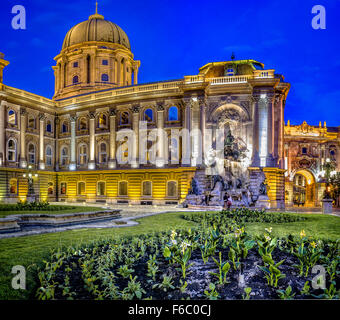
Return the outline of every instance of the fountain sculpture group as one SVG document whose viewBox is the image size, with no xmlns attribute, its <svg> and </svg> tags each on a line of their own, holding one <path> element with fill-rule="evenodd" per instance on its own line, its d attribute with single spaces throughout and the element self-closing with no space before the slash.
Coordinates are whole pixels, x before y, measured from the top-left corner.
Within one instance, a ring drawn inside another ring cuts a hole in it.
<svg viewBox="0 0 340 320">
<path fill-rule="evenodd" d="M 241 143 L 235 139 L 229 130 L 225 138 L 222 161 L 222 165 L 224 169 L 222 175 L 217 168 L 219 159 L 216 155 L 216 151 L 212 149 L 208 152 L 204 169 L 197 169 L 195 176 L 191 179 L 191 186 L 183 206 L 224 206 L 229 199 L 233 207 L 245 207 L 270 208 L 270 202 L 268 196 L 268 188 L 265 175 L 261 169 L 257 168 L 250 171 L 242 164 L 242 160 L 246 157 L 246 147 L 241 145 Z"/>
</svg>

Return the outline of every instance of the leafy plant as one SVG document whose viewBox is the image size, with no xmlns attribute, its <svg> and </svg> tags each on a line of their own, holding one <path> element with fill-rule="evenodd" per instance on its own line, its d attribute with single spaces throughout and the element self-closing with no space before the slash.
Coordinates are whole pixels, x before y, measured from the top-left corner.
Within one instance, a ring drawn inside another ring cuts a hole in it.
<svg viewBox="0 0 340 320">
<path fill-rule="evenodd" d="M 124 278 L 129 278 L 134 271 L 134 269 L 129 269 L 129 266 L 127 265 L 123 265 L 118 268 L 117 273 L 123 277 Z"/>
<path fill-rule="evenodd" d="M 222 284 L 227 283 L 226 278 L 226 276 L 231 267 L 229 263 L 230 262 L 224 261 L 226 262 L 222 262 L 222 254 L 223 253 L 219 252 L 219 261 L 214 258 L 214 257 L 212 258 L 217 266 L 219 271 L 219 273 L 208 272 L 212 275 L 215 276 L 219 279 L 219 284 Z"/>
<path fill-rule="evenodd" d="M 163 281 L 161 283 L 157 283 L 151 288 L 158 288 L 166 292 L 170 289 L 174 289 L 172 277 L 170 276 L 163 275 Z"/>
<path fill-rule="evenodd" d="M 242 295 L 243 299 L 245 300 L 249 300 L 250 298 L 250 294 L 252 290 L 250 287 L 245 287 L 247 288 L 244 288 L 245 295 Z"/>
<path fill-rule="evenodd" d="M 220 298 L 219 294 L 216 290 L 216 287 L 214 283 L 210 283 L 209 286 L 209 290 L 211 291 L 205 290 L 204 292 L 205 296 L 210 300 L 218 300 L 216 299 Z"/>
<path fill-rule="evenodd" d="M 285 289 L 287 290 L 277 290 L 278 296 L 279 294 L 280 299 L 287 300 L 292 300 L 295 295 L 295 293 L 293 293 L 292 288 L 293 287 L 289 286 Z"/>
</svg>

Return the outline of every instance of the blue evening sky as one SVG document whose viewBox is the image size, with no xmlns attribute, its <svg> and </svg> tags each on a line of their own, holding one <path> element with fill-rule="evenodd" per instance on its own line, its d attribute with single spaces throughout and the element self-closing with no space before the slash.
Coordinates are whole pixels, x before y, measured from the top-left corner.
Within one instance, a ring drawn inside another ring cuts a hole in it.
<svg viewBox="0 0 340 320">
<path fill-rule="evenodd" d="M 264 63 L 266 68 L 272 68 L 285 76 L 285 80 L 291 83 L 291 89 L 286 103 L 285 120 L 290 119 L 292 124 L 299 124 L 304 120 L 313 125 L 326 121 L 328 126 L 340 126 L 340 40 L 340 0 L 246 0 L 145 0 L 141 1 L 131 0 L 121 1 L 99 0 L 99 13 L 109 20 L 119 25 L 128 35 L 135 58 L 142 61 L 139 76 L 139 83 L 182 78 L 185 75 L 197 74 L 200 67 L 209 62 L 230 60 L 231 52 L 235 52 L 236 59 L 254 59 Z M 0 50 L 10 62 L 4 73 L 4 82 L 9 85 L 51 98 L 54 90 L 53 59 L 60 51 L 65 34 L 72 26 L 87 19 L 95 11 L 95 0 L 57 0 L 53 1 L 41 0 L 2 0 L 0 16 Z M 25 6 L 27 16 L 27 30 L 15 30 L 11 28 L 12 7 L 18 4 Z M 313 5 L 319 5 L 326 7 L 326 30 L 314 30 L 311 25 Z"/>
</svg>

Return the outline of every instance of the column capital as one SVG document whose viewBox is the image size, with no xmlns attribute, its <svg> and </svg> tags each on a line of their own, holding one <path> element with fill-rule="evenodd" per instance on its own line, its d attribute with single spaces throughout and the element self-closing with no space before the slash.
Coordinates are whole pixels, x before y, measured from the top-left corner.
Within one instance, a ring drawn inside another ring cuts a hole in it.
<svg viewBox="0 0 340 320">
<path fill-rule="evenodd" d="M 20 115 L 24 115 L 23 116 L 27 114 L 27 111 L 25 107 L 21 107 L 20 110 Z"/>
<path fill-rule="evenodd" d="M 95 111 L 89 111 L 88 115 L 89 119 L 95 119 L 96 113 Z"/>
<path fill-rule="evenodd" d="M 110 108 L 109 112 L 110 116 L 116 116 L 117 115 L 117 111 L 115 107 L 111 108 Z"/>
<path fill-rule="evenodd" d="M 40 121 L 44 121 L 46 119 L 46 115 L 43 113 L 39 113 L 39 119 Z"/>
<path fill-rule="evenodd" d="M 162 104 L 158 104 L 157 107 L 157 111 L 160 112 L 164 111 L 165 109 L 164 105 Z"/>
<path fill-rule="evenodd" d="M 140 109 L 140 108 L 139 104 L 135 104 L 137 105 L 133 105 L 131 108 L 132 113 L 139 113 Z"/>
<path fill-rule="evenodd" d="M 72 122 L 76 122 L 77 118 L 77 116 L 75 115 L 70 115 L 70 121 Z"/>
</svg>

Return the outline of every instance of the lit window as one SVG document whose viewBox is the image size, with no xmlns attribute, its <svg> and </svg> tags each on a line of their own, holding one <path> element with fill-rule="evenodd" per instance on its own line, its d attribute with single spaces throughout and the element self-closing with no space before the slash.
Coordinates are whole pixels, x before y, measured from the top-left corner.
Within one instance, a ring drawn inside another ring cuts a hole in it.
<svg viewBox="0 0 340 320">
<path fill-rule="evenodd" d="M 167 196 L 170 197 L 177 197 L 177 182 L 175 181 L 168 181 L 167 186 Z"/>
<path fill-rule="evenodd" d="M 52 133 L 52 124 L 50 120 L 48 120 L 46 124 L 46 131 L 50 133 Z"/>
<path fill-rule="evenodd" d="M 79 164 L 81 165 L 85 165 L 87 162 L 87 146 L 84 144 L 83 144 L 79 146 Z"/>
<path fill-rule="evenodd" d="M 87 128 L 87 119 L 85 117 L 81 117 L 83 118 L 80 118 L 79 123 L 79 130 L 86 130 Z"/>
<path fill-rule="evenodd" d="M 143 196 L 151 196 L 152 194 L 152 182 L 150 181 L 144 181 L 142 185 L 142 192 Z"/>
<path fill-rule="evenodd" d="M 53 195 L 54 191 L 53 184 L 53 182 L 48 182 L 48 195 Z"/>
<path fill-rule="evenodd" d="M 120 125 L 125 125 L 129 124 L 129 113 L 127 112 L 122 112 L 120 118 Z"/>
<path fill-rule="evenodd" d="M 28 146 L 28 160 L 30 164 L 35 164 L 35 147 L 31 142 Z"/>
<path fill-rule="evenodd" d="M 108 82 L 109 80 L 109 78 L 107 74 L 102 74 L 101 77 L 101 81 L 104 82 Z"/>
<path fill-rule="evenodd" d="M 99 162 L 102 163 L 102 164 L 107 162 L 107 158 L 106 143 L 104 142 L 102 142 L 99 147 Z"/>
<path fill-rule="evenodd" d="M 10 181 L 9 188 L 10 194 L 17 194 L 17 179 L 11 179 Z"/>
<path fill-rule="evenodd" d="M 108 65 L 108 60 L 102 60 L 102 65 Z"/>
<path fill-rule="evenodd" d="M 78 66 L 78 62 L 74 62 L 73 65 L 74 68 L 77 68 Z"/>
<path fill-rule="evenodd" d="M 106 128 L 107 126 L 107 116 L 104 114 L 100 114 L 98 118 L 98 128 Z"/>
<path fill-rule="evenodd" d="M 78 76 L 74 76 L 72 80 L 73 84 L 77 84 L 79 81 L 79 80 Z"/>
<path fill-rule="evenodd" d="M 99 182 L 98 181 L 97 188 L 97 196 L 105 196 L 105 182 L 101 182 L 103 181 Z"/>
<path fill-rule="evenodd" d="M 152 109 L 146 109 L 144 113 L 144 121 L 151 122 L 153 121 L 153 113 Z"/>
<path fill-rule="evenodd" d="M 52 148 L 49 146 L 47 146 L 46 149 L 46 164 L 47 166 L 51 166 L 52 164 Z"/>
<path fill-rule="evenodd" d="M 16 113 L 15 111 L 11 109 L 11 110 L 8 111 L 8 123 L 15 125 L 16 123 Z"/>
<path fill-rule="evenodd" d="M 62 182 L 60 185 L 60 194 L 62 195 L 66 195 L 67 191 L 67 184 L 66 182 Z"/>
<path fill-rule="evenodd" d="M 78 182 L 78 186 L 77 184 L 78 187 L 77 191 L 78 195 L 85 195 L 85 182 Z"/>
<path fill-rule="evenodd" d="M 304 147 L 302 149 L 302 154 L 307 154 L 307 149 L 308 148 Z"/>
<path fill-rule="evenodd" d="M 127 181 L 120 181 L 119 183 L 118 192 L 119 190 L 119 195 L 122 196 L 127 196 L 128 194 L 127 186 L 128 187 Z"/>
<path fill-rule="evenodd" d="M 175 106 L 173 106 L 169 108 L 168 115 L 168 120 L 171 121 L 178 121 L 179 117 L 178 119 L 178 108 Z"/>
<path fill-rule="evenodd" d="M 28 119 L 28 128 L 33 129 L 35 129 L 35 118 L 33 116 L 29 116 Z"/>
<path fill-rule="evenodd" d="M 8 154 L 7 158 L 9 162 L 12 162 L 16 161 L 16 141 L 13 139 L 9 139 L 7 143 L 7 146 Z"/>
<path fill-rule="evenodd" d="M 63 149 L 62 147 L 61 154 L 61 165 L 64 166 L 68 164 L 68 160 L 69 158 L 68 153 L 68 149 L 69 148 L 65 147 Z"/>
<path fill-rule="evenodd" d="M 68 122 L 66 121 L 65 120 L 62 124 L 61 128 L 61 132 L 63 133 L 67 133 L 69 130 Z"/>
</svg>

